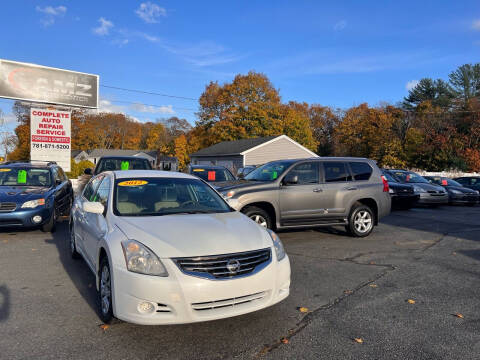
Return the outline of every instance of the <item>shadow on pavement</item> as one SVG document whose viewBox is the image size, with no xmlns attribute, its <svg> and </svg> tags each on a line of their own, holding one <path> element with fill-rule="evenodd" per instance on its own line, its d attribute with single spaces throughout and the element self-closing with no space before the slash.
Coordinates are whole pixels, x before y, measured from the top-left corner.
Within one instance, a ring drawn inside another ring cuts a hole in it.
<svg viewBox="0 0 480 360">
<path fill-rule="evenodd" d="M 7 286 L 5 285 L 1 285 L 0 288 L 0 322 L 5 321 L 8 319 L 10 312 L 10 292 Z"/>
<path fill-rule="evenodd" d="M 98 312 L 96 286 L 95 281 L 95 277 L 86 263 L 82 260 L 75 260 L 71 258 L 70 251 L 68 222 L 65 221 L 57 224 L 57 230 L 52 235 L 53 239 L 46 240 L 46 242 L 54 244 L 57 248 L 59 259 L 69 277 L 79 293 L 96 313 Z"/>
</svg>

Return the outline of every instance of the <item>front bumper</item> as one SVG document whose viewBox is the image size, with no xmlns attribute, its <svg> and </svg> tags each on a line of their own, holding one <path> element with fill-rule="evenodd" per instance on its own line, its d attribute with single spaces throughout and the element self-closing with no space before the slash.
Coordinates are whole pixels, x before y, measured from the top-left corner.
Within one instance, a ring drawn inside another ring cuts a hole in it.
<svg viewBox="0 0 480 360">
<path fill-rule="evenodd" d="M 419 201 L 420 197 L 419 194 L 392 194 L 391 199 L 392 197 L 392 205 L 397 206 L 408 205 L 412 205 Z"/>
<path fill-rule="evenodd" d="M 475 204 L 479 202 L 480 195 L 476 194 L 451 194 L 450 197 L 450 203 L 453 204 Z"/>
<path fill-rule="evenodd" d="M 50 218 L 52 210 L 43 206 L 32 209 L 18 209 L 14 211 L 8 212 L 0 212 L 0 227 L 34 227 L 45 224 Z M 39 223 L 33 223 L 32 217 L 39 215 L 42 217 L 42 221 Z"/>
<path fill-rule="evenodd" d="M 113 305 L 114 315 L 118 318 L 128 322 L 145 325 L 156 325 L 179 324 L 215 320 L 244 314 L 262 309 L 277 303 L 289 296 L 290 278 L 290 265 L 288 255 L 279 262 L 273 260 L 268 266 L 257 273 L 246 277 L 222 280 L 210 280 L 185 274 L 169 259 L 161 259 L 169 273 L 169 277 L 160 277 L 137 274 L 129 271 L 123 266 L 115 266 L 113 273 Z M 149 313 L 142 313 L 138 306 L 143 302 L 148 302 L 154 304 L 154 310 Z"/>
<path fill-rule="evenodd" d="M 449 200 L 448 192 L 440 195 L 436 195 L 438 194 L 433 195 L 430 193 L 419 193 L 420 197 L 418 201 L 419 204 L 448 204 Z"/>
</svg>

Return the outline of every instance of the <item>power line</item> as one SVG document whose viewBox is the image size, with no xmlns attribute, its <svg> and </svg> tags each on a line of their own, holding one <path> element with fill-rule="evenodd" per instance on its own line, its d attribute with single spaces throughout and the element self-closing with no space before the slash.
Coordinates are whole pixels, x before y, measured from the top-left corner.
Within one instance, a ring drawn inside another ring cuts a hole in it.
<svg viewBox="0 0 480 360">
<path fill-rule="evenodd" d="M 140 105 L 158 108 L 170 108 L 173 110 L 192 111 L 197 111 L 197 109 L 187 108 L 183 108 L 171 106 L 161 105 L 151 104 L 147 104 L 139 102 L 130 101 L 112 100 L 106 100 L 112 103 L 121 103 L 133 105 Z"/>
<path fill-rule="evenodd" d="M 125 88 L 113 86 L 105 85 L 100 85 L 101 87 L 106 88 L 120 90 L 124 91 L 140 93 L 144 94 L 160 96 L 172 98 L 197 101 L 199 99 L 195 98 L 187 97 L 171 95 L 147 91 L 132 89 Z"/>
</svg>

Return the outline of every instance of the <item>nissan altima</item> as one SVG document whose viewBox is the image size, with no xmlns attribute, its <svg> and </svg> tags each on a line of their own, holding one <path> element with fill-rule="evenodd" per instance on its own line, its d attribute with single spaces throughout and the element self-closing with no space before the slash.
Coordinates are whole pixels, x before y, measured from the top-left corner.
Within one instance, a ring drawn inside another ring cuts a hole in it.
<svg viewBox="0 0 480 360">
<path fill-rule="evenodd" d="M 281 301 L 289 295 L 290 279 L 290 263 L 279 237 L 273 232 L 260 226 L 241 213 L 234 211 L 216 191 L 202 180 L 188 174 L 143 170 L 105 172 L 93 177 L 74 202 L 70 224 L 70 248 L 73 259 L 82 256 L 95 275 L 99 301 L 99 313 L 102 320 L 107 323 L 114 317 L 137 324 L 173 324 L 197 322 L 236 316 L 265 308 Z"/>
</svg>

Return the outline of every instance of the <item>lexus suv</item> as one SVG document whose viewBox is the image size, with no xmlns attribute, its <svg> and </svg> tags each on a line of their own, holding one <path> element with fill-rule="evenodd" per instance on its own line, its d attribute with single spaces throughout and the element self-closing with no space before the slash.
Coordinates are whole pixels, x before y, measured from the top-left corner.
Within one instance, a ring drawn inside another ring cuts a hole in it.
<svg viewBox="0 0 480 360">
<path fill-rule="evenodd" d="M 373 160 L 362 158 L 312 158 L 275 161 L 261 166 L 245 176 L 243 183 L 217 189 L 229 202 L 231 206 L 245 214 L 260 225 L 270 229 L 281 229 L 297 227 L 328 226 L 345 226 L 348 232 L 355 237 L 364 237 L 370 234 L 374 227 L 382 217 L 389 214 L 391 209 L 391 202 L 388 183 Z"/>
</svg>

